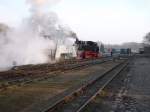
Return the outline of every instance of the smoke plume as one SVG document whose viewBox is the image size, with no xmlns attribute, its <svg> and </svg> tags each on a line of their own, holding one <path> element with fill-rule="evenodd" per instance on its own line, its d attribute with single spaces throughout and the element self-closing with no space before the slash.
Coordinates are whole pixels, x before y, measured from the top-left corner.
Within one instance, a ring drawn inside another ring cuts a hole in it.
<svg viewBox="0 0 150 112">
<path fill-rule="evenodd" d="M 30 11 L 34 13 L 39 14 L 43 13 L 44 11 L 50 8 L 54 5 L 61 1 L 62 0 L 27 0 L 27 2 L 30 6 Z"/>
<path fill-rule="evenodd" d="M 59 20 L 57 16 L 54 12 L 47 10 L 47 7 L 50 6 L 54 5 L 60 1 L 61 0 L 27 0 L 27 2 L 30 6 L 30 8 L 31 14 L 29 18 L 24 19 L 21 25 L 17 28 L 14 28 L 4 27 L 8 29 L 6 29 L 0 30 L 0 60 L 1 64 L 0 65 L 0 69 L 3 70 L 16 66 L 30 64 L 34 64 L 51 62 L 55 59 L 57 51 L 58 46 L 61 45 L 66 44 L 67 37 L 71 37 L 73 33 L 71 32 L 73 31 L 69 30 L 59 23 Z"/>
</svg>

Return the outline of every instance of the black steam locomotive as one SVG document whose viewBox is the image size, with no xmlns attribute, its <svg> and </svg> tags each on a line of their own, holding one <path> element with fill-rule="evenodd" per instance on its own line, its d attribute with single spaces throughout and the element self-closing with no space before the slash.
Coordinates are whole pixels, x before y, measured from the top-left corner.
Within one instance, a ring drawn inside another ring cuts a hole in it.
<svg viewBox="0 0 150 112">
<path fill-rule="evenodd" d="M 100 56 L 99 53 L 99 47 L 97 43 L 92 41 L 80 41 L 77 39 L 75 43 L 77 51 L 77 59 L 83 59 L 98 58 Z"/>
</svg>

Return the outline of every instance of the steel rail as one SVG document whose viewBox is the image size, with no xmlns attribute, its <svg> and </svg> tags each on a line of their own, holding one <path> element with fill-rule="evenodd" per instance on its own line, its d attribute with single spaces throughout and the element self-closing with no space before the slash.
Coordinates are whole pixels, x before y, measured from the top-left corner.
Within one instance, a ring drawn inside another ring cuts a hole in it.
<svg viewBox="0 0 150 112">
<path fill-rule="evenodd" d="M 66 68 L 70 69 L 70 67 L 73 67 L 79 65 L 85 64 L 92 63 L 96 61 L 98 62 L 99 61 L 111 59 L 112 58 L 103 58 L 101 59 L 85 60 L 73 62 L 74 63 L 65 63 L 57 64 L 59 63 L 53 64 L 49 64 L 37 65 L 29 66 L 31 65 L 26 65 L 25 68 L 23 66 L 19 67 L 16 67 L 15 69 L 2 72 L 0 72 L 0 80 L 5 78 L 6 79 L 13 78 L 13 77 L 15 78 L 16 77 L 28 75 L 32 75 L 32 72 L 38 72 L 49 71 L 47 72 L 52 71 L 50 72 L 55 71 Z M 25 72 L 26 74 L 23 73 Z M 17 75 L 18 74 L 20 75 Z"/>
<path fill-rule="evenodd" d="M 14 79 L 8 80 L 10 81 L 5 81 L 5 84 L 2 83 L 0 87 L 0 89 L 4 89 L 3 88 L 2 86 L 6 87 L 14 85 L 24 83 L 22 84 L 30 83 L 34 81 L 40 81 L 45 80 L 51 78 L 53 78 L 55 75 L 56 77 L 56 75 L 58 71 L 51 72 L 52 75 L 46 75 L 46 72 L 45 75 L 41 75 L 36 77 L 29 77 L 31 76 L 23 77 L 19 77 L 18 79 L 18 77 Z M 85 63 L 71 64 L 66 65 L 61 68 L 60 70 L 64 72 L 65 71 L 80 69 L 86 67 L 93 65 L 100 64 L 110 61 L 112 59 L 105 59 L 101 60 L 92 60 L 91 62 L 91 59 L 88 63 L 87 59 Z M 59 68 L 58 69 L 59 71 Z"/>
<path fill-rule="evenodd" d="M 119 64 L 110 70 L 106 72 L 102 75 L 89 82 L 87 83 L 89 84 L 84 85 L 75 91 L 61 99 L 54 104 L 47 108 L 42 111 L 43 112 L 79 112 L 93 99 L 110 83 L 113 78 L 114 78 L 126 67 L 128 63 L 126 61 L 124 62 Z"/>
<path fill-rule="evenodd" d="M 101 93 L 104 88 L 116 77 L 127 65 L 127 62 L 124 66 L 123 64 L 123 67 L 109 79 L 97 92 L 88 100 L 75 112 L 80 112 L 93 100 L 97 95 Z"/>
</svg>

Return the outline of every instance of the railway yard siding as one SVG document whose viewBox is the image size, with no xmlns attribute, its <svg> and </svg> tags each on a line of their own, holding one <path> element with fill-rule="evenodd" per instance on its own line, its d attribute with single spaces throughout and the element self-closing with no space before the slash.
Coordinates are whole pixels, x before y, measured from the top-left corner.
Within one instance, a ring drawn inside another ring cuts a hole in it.
<svg viewBox="0 0 150 112">
<path fill-rule="evenodd" d="M 49 78 L 45 80 L 34 82 L 23 85 L 14 85 L 9 87 L 5 90 L 0 92 L 0 110 L 3 112 L 19 112 L 21 111 L 28 112 L 27 110 L 31 108 L 40 108 L 40 103 L 42 106 L 43 102 L 51 101 L 51 98 L 61 93 L 62 93 L 73 86 L 80 84 L 78 83 L 82 83 L 87 80 L 88 80 L 93 77 L 92 74 L 94 74 L 96 72 L 100 73 L 100 74 L 105 72 L 106 70 L 110 69 L 118 63 L 119 62 L 115 62 L 109 61 L 111 62 L 107 62 L 100 64 L 86 67 L 83 69 L 76 70 L 72 70 L 65 72 L 61 72 L 57 73 L 54 77 Z M 38 103 L 38 107 L 37 105 Z"/>
<path fill-rule="evenodd" d="M 130 63 L 128 67 L 119 75 L 104 89 L 103 94 L 102 94 L 98 96 L 87 106 L 83 112 L 150 112 L 150 58 L 148 57 L 140 56 L 136 56 Z"/>
<path fill-rule="evenodd" d="M 44 72 L 45 68 L 35 72 L 33 71 L 34 75 L 39 72 L 42 73 L 48 73 L 46 74 L 51 76 L 40 80 L 36 80 L 29 83 L 19 83 L 13 84 L 3 89 L 0 89 L 0 112 L 45 112 L 49 111 L 50 107 L 52 107 L 60 100 L 65 98 L 65 102 L 61 102 L 67 105 L 71 101 L 75 101 L 83 95 L 84 96 L 83 92 L 88 91 L 88 87 L 89 87 L 89 94 L 91 89 L 95 90 L 94 87 L 98 87 L 100 85 L 94 86 L 94 82 L 92 83 L 88 83 L 97 79 L 102 79 L 95 83 L 95 84 L 104 82 L 109 80 L 109 76 L 113 76 L 112 80 L 102 89 L 99 94 L 87 104 L 81 111 L 84 112 L 150 112 L 150 57 L 142 55 L 137 55 L 130 58 L 127 64 L 119 73 L 117 69 L 111 72 L 107 72 L 121 64 L 125 60 L 110 60 L 102 63 L 94 64 L 95 62 L 87 66 L 81 67 L 81 66 L 76 69 L 72 69 L 64 71 L 59 71 L 55 73 L 51 72 L 48 67 L 46 72 Z M 92 85 L 87 86 L 87 91 L 85 87 L 80 93 L 74 94 L 76 99 L 72 99 L 72 97 L 65 97 L 88 84 Z M 25 79 L 26 77 L 20 77 Z M 117 74 L 113 75 L 112 73 Z M 98 77 L 103 77 L 99 78 Z"/>
</svg>

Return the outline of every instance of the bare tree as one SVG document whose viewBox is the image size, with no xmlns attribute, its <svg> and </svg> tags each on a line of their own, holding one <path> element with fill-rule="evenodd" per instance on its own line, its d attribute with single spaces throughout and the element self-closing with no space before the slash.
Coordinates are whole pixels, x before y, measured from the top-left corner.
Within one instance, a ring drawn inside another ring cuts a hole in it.
<svg viewBox="0 0 150 112">
<path fill-rule="evenodd" d="M 148 32 L 144 38 L 144 44 L 146 44 L 150 45 L 150 31 L 149 34 Z"/>
<path fill-rule="evenodd" d="M 5 34 L 8 30 L 10 28 L 6 25 L 2 23 L 0 23 L 0 33 L 1 33 Z"/>
</svg>

